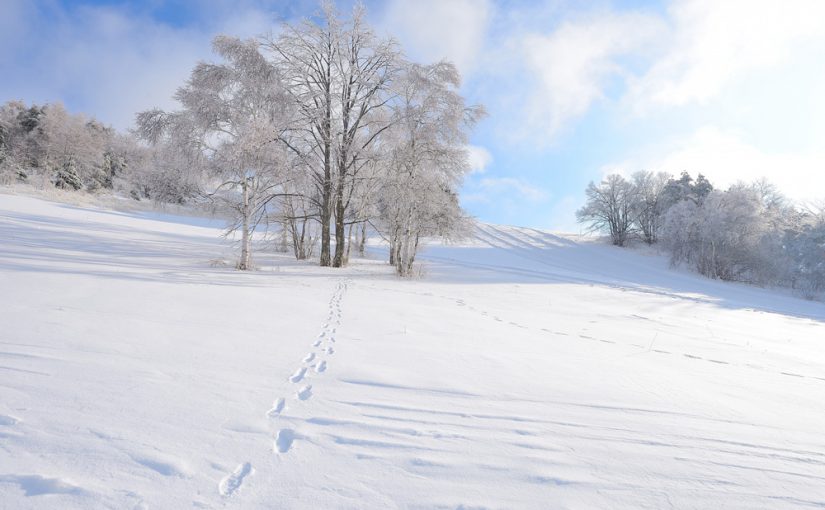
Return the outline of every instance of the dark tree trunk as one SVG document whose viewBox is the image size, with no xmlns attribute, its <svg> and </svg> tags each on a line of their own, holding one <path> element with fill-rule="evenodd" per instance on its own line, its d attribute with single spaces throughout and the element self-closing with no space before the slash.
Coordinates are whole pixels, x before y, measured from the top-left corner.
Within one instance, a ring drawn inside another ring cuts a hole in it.
<svg viewBox="0 0 825 510">
<path fill-rule="evenodd" d="M 321 221 L 322 225 L 321 240 L 320 266 L 330 266 L 330 221 L 332 214 L 332 139 L 332 125 L 331 66 L 332 44 L 330 39 L 327 48 L 328 59 L 326 63 L 325 82 L 325 115 L 323 123 L 324 155 L 324 180 L 322 194 L 322 202 Z"/>
<path fill-rule="evenodd" d="M 360 233 L 360 238 L 358 246 L 358 251 L 359 255 L 363 257 L 365 254 L 365 248 L 367 229 L 367 222 L 362 222 L 360 229 L 361 235 Z"/>
<path fill-rule="evenodd" d="M 330 245 L 330 205 L 328 202 L 328 198 L 324 197 L 321 210 L 321 242 L 320 265 L 323 266 L 330 266 L 330 252 L 331 254 Z"/>
<path fill-rule="evenodd" d="M 339 182 L 336 186 L 335 203 L 335 237 L 336 241 L 335 252 L 332 266 L 337 268 L 343 266 L 344 262 L 344 252 L 346 243 L 345 232 L 345 207 L 343 193 L 343 183 Z"/>
<path fill-rule="evenodd" d="M 330 143 L 325 144 L 324 167 L 324 183 L 322 193 L 321 222 L 321 243 L 320 266 L 330 266 L 331 259 L 330 256 L 331 251 L 330 244 L 330 222 L 332 215 L 332 196 L 331 162 L 330 163 L 331 152 Z"/>
</svg>

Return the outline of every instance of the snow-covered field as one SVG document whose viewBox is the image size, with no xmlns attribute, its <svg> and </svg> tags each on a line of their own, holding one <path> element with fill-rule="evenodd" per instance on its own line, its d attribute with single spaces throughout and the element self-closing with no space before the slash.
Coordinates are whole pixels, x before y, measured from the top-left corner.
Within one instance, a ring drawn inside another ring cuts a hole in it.
<svg viewBox="0 0 825 510">
<path fill-rule="evenodd" d="M 669 269 L 663 258 L 525 228 L 481 226 L 477 240 L 462 246 L 433 246 L 425 252 L 425 277 L 400 282 L 380 260 L 359 260 L 340 272 L 292 262 L 288 256 L 260 255 L 258 272 L 241 273 L 213 262 L 234 257 L 232 247 L 219 237 L 220 225 L 206 220 L 80 208 L 20 196 L 0 195 L 0 508 L 453 508 L 825 508 L 825 306 L 768 291 L 712 281 Z"/>
</svg>

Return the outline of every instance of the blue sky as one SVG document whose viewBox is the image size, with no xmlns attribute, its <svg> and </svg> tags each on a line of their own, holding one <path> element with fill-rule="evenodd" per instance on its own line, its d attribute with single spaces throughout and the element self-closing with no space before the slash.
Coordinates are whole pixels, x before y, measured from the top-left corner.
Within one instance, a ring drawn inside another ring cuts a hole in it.
<svg viewBox="0 0 825 510">
<path fill-rule="evenodd" d="M 719 186 L 766 176 L 793 198 L 804 202 L 825 198 L 825 23 L 825 2 L 814 0 L 665 0 L 659 1 L 391 0 L 366 2 L 372 23 L 380 33 L 395 35 L 411 58 L 425 62 L 445 58 L 455 61 L 465 77 L 463 92 L 471 102 L 485 104 L 490 114 L 473 135 L 471 152 L 476 169 L 468 178 L 462 195 L 465 208 L 484 221 L 577 231 L 573 212 L 581 205 L 586 184 L 610 172 L 631 173 L 638 170 L 703 172 Z M 216 0 L 210 1 L 4 0 L 0 26 L 0 100 L 61 101 L 72 111 L 82 111 L 123 129 L 130 127 L 135 112 L 155 106 L 174 107 L 171 96 L 197 60 L 210 58 L 210 38 L 221 32 L 249 38 L 276 28 L 279 22 L 311 14 L 317 7 L 317 1 Z M 339 6 L 346 10 L 352 2 L 341 0 Z"/>
</svg>

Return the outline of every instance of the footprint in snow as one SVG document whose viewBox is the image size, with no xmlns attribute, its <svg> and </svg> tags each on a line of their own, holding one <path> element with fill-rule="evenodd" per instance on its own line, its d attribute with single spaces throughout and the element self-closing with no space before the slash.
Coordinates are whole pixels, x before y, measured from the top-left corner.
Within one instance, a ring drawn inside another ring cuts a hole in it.
<svg viewBox="0 0 825 510">
<path fill-rule="evenodd" d="M 308 353 L 304 359 L 303 360 L 304 363 L 308 363 L 313 361 L 315 358 L 315 353 Z"/>
<path fill-rule="evenodd" d="M 249 462 L 240 464 L 232 473 L 221 480 L 218 487 L 219 493 L 223 496 L 230 496 L 240 488 L 246 477 L 254 472 L 254 470 Z"/>
<path fill-rule="evenodd" d="M 27 497 L 36 496 L 58 494 L 66 494 L 83 496 L 91 494 L 84 489 L 73 485 L 59 478 L 49 478 L 38 475 L 13 475 L 0 475 L 0 483 L 12 483 L 17 484 Z"/>
<path fill-rule="evenodd" d="M 276 436 L 274 446 L 276 451 L 280 453 L 284 453 L 288 452 L 295 438 L 294 430 L 289 429 L 282 429 L 278 431 Z"/>
<path fill-rule="evenodd" d="M 15 425 L 21 421 L 17 418 L 12 416 L 10 416 L 0 414 L 0 426 L 11 426 Z"/>
<path fill-rule="evenodd" d="M 306 367 L 301 367 L 289 378 L 290 382 L 295 383 L 300 382 L 304 377 L 306 373 L 307 369 Z"/>
<path fill-rule="evenodd" d="M 322 343 L 321 340 L 317 340 L 311 345 L 314 347 L 319 347 L 321 344 Z"/>
<path fill-rule="evenodd" d="M 312 387 L 311 385 L 307 385 L 303 387 L 296 393 L 297 398 L 300 400 L 308 400 L 312 395 Z"/>
<path fill-rule="evenodd" d="M 271 410 L 267 412 L 267 416 L 274 417 L 280 415 L 283 410 L 285 406 L 285 400 L 282 396 L 274 402 Z"/>
<path fill-rule="evenodd" d="M 315 367 L 315 371 L 318 373 L 323 373 L 326 369 L 326 361 L 321 360 L 323 361 L 318 362 Z"/>
<path fill-rule="evenodd" d="M 318 336 L 318 338 L 323 338 L 326 334 L 325 330 L 324 332 L 323 330 Z"/>
<path fill-rule="evenodd" d="M 330 346 L 331 347 L 327 347 L 325 351 L 328 355 L 330 355 L 334 354 L 334 349 Z"/>
</svg>

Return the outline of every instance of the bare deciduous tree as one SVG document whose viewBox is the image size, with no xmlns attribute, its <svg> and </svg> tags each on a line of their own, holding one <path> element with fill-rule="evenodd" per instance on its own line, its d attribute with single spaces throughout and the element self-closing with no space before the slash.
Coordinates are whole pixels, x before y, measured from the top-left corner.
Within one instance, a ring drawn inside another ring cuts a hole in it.
<svg viewBox="0 0 825 510">
<path fill-rule="evenodd" d="M 301 158 L 307 171 L 312 175 L 315 192 L 307 195 L 318 197 L 318 214 L 321 225 L 321 247 L 320 264 L 339 267 L 344 263 L 346 221 L 354 182 L 372 146 L 387 127 L 386 116 L 379 111 L 387 107 L 389 100 L 387 93 L 398 61 L 398 52 L 393 41 L 379 39 L 367 25 L 363 7 L 357 4 L 350 19 L 342 19 L 331 3 L 325 3 L 318 20 L 307 20 L 296 26 L 286 24 L 277 38 L 267 39 L 265 45 L 279 69 L 298 116 L 296 121 L 280 137 L 280 141 Z M 335 228 L 335 255 L 331 254 L 331 239 L 330 224 L 333 219 Z"/>
<path fill-rule="evenodd" d="M 624 246 L 632 230 L 633 220 L 634 186 L 617 173 L 606 176 L 598 185 L 591 182 L 585 191 L 587 199 L 586 204 L 575 213 L 580 222 L 588 223 L 593 230 L 602 230 L 608 232 L 614 245 L 619 246 Z"/>
<path fill-rule="evenodd" d="M 657 242 L 665 207 L 663 192 L 670 178 L 669 174 L 662 172 L 656 173 L 643 171 L 634 173 L 632 177 L 632 185 L 634 189 L 633 219 L 646 243 L 651 244 Z"/>
</svg>

